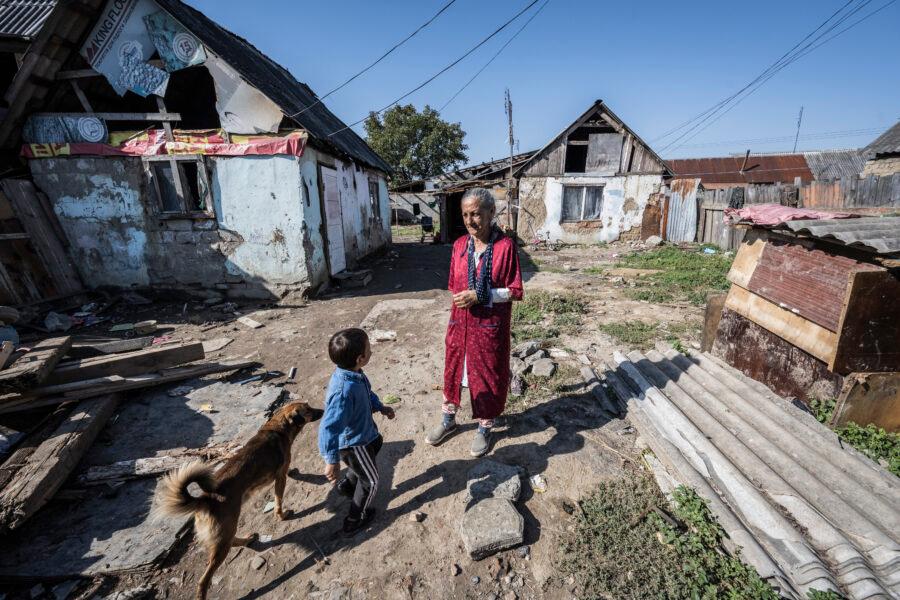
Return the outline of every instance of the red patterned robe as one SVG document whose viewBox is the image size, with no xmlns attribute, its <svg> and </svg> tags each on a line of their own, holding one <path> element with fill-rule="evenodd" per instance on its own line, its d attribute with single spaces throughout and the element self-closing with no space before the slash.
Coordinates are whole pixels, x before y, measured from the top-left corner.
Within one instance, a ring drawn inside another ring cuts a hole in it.
<svg viewBox="0 0 900 600">
<path fill-rule="evenodd" d="M 510 380 L 510 358 L 512 302 L 502 302 L 489 307 L 477 304 L 464 310 L 452 305 L 445 345 L 444 400 L 459 406 L 464 365 L 467 371 L 467 378 L 472 400 L 473 417 L 477 419 L 491 419 L 501 415 L 505 407 Z M 522 282 L 516 245 L 508 236 L 500 234 L 494 243 L 491 284 L 492 289 L 509 288 L 511 300 L 521 300 L 523 296 Z M 454 242 L 450 266 L 449 289 L 454 294 L 468 289 L 468 270 L 467 247 L 469 235 L 465 235 Z M 477 275 L 481 275 L 481 260 L 479 260 Z"/>
</svg>

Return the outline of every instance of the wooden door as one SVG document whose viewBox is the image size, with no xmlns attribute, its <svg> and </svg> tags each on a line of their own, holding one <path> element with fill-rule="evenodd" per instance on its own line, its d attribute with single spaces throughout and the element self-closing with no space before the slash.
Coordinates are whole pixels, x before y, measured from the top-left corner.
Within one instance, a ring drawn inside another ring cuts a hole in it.
<svg viewBox="0 0 900 600">
<path fill-rule="evenodd" d="M 322 166 L 321 172 L 324 195 L 324 199 L 326 231 L 330 270 L 330 274 L 334 275 L 346 269 L 346 262 L 342 221 L 342 214 L 337 170 Z"/>
</svg>

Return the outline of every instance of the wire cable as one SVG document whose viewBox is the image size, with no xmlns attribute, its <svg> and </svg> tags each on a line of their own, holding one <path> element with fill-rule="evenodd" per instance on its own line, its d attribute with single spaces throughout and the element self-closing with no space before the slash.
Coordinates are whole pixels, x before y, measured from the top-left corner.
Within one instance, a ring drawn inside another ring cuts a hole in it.
<svg viewBox="0 0 900 600">
<path fill-rule="evenodd" d="M 325 99 L 346 86 L 363 74 L 374 67 L 400 47 L 420 32 L 427 27 L 452 5 L 458 0 L 450 0 L 436 13 L 429 19 L 406 37 L 388 50 L 370 64 L 321 97 L 317 98 L 315 102 L 304 108 L 298 112 L 287 116 L 293 118 L 301 115 L 307 111 L 321 103 Z"/>
<path fill-rule="evenodd" d="M 364 117 L 348 125 L 329 134 L 328 137 L 331 137 L 355 126 L 365 121 L 372 114 L 379 114 L 389 109 L 417 91 L 423 88 L 444 73 L 466 58 L 502 31 L 532 7 L 540 1 L 538 0 L 532 0 L 528 5 L 482 40 L 458 58 L 449 64 L 417 86 L 402 95 L 389 104 L 376 111 L 372 111 Z"/>
<path fill-rule="evenodd" d="M 485 70 L 490 66 L 493 62 L 511 43 L 534 19 L 545 7 L 549 4 L 550 0 L 545 0 L 545 2 L 539 7 L 535 13 L 531 15 L 518 31 L 512 35 L 500 49 L 451 97 L 438 109 L 440 113 L 457 97 Z"/>
</svg>

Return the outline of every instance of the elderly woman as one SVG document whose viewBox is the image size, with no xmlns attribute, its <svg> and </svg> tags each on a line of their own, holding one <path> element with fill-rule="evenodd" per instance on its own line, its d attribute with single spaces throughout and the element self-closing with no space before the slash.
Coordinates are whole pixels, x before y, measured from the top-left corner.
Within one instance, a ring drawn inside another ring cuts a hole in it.
<svg viewBox="0 0 900 600">
<path fill-rule="evenodd" d="M 523 299 L 523 291 L 517 250 L 514 241 L 503 234 L 492 222 L 495 215 L 494 198 L 487 189 L 477 188 L 466 192 L 461 202 L 463 220 L 468 233 L 457 240 L 453 246 L 450 266 L 449 289 L 453 294 L 446 343 L 442 420 L 426 436 L 426 443 L 438 445 L 457 429 L 456 416 L 460 405 L 461 387 L 469 388 L 473 417 L 480 422 L 471 447 L 472 456 L 483 456 L 490 449 L 490 433 L 495 418 L 504 411 L 510 380 L 510 355 L 511 301 Z"/>
</svg>

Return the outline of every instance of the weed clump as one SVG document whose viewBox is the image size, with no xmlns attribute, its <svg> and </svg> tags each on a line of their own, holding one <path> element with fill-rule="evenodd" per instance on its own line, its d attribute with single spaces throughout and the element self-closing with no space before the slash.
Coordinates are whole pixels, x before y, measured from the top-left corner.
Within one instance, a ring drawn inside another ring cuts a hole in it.
<svg viewBox="0 0 900 600">
<path fill-rule="evenodd" d="M 539 291 L 526 294 L 524 301 L 513 303 L 512 316 L 512 336 L 515 343 L 531 339 L 550 341 L 554 340 L 562 334 L 575 331 L 581 323 L 581 316 L 585 312 L 587 304 L 584 298 L 575 293 L 554 293 Z"/>
</svg>

